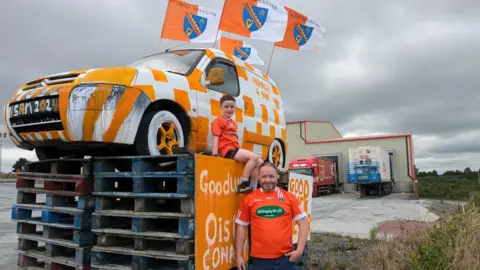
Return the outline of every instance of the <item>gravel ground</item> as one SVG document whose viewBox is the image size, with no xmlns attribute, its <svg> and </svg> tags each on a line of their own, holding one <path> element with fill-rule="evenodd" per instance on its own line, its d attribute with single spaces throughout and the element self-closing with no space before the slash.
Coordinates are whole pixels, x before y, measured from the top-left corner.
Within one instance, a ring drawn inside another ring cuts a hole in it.
<svg viewBox="0 0 480 270">
<path fill-rule="evenodd" d="M 351 237 L 343 237 L 332 234 L 313 234 L 308 246 L 309 252 L 309 270 L 334 269 L 357 269 L 358 261 L 361 258 L 369 255 L 371 248 L 371 241 L 367 239 L 362 239 Z"/>
</svg>

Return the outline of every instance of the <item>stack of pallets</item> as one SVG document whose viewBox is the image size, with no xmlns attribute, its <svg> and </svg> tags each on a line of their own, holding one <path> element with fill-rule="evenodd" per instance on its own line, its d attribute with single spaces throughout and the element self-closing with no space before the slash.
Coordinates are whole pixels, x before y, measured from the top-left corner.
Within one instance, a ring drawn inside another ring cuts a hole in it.
<svg viewBox="0 0 480 270">
<path fill-rule="evenodd" d="M 65 269 L 86 270 L 90 269 L 91 249 L 95 241 L 94 236 L 90 229 L 91 215 L 94 209 L 95 202 L 92 196 L 93 182 L 91 160 L 83 159 L 57 159 L 28 163 L 23 171 L 17 174 L 17 202 L 12 208 L 12 220 L 17 221 L 17 233 L 19 238 L 18 247 L 18 263 L 19 269 L 30 269 L 34 267 L 48 269 Z"/>
<path fill-rule="evenodd" d="M 172 156 L 140 157 L 107 157 L 94 159 L 94 174 L 95 178 L 94 193 L 96 200 L 95 210 L 92 217 L 92 232 L 96 234 L 98 239 L 92 251 L 92 269 L 194 269 L 194 157 L 190 155 L 176 155 Z M 120 163 L 125 169 L 120 172 L 114 170 Z"/>
</svg>

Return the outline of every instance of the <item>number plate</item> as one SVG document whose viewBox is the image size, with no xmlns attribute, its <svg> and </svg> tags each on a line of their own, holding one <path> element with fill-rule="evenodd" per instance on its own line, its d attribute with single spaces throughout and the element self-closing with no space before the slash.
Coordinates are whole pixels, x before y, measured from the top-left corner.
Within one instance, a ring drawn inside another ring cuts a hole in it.
<svg viewBox="0 0 480 270">
<path fill-rule="evenodd" d="M 10 112 L 11 117 L 23 116 L 27 116 L 45 113 L 52 112 L 58 112 L 59 106 L 59 102 L 58 97 L 53 97 L 55 98 L 50 98 L 38 100 L 29 101 L 16 104 L 10 107 L 11 113 Z"/>
<path fill-rule="evenodd" d="M 358 175 L 358 179 L 368 179 L 368 175 L 360 175 L 359 177 Z"/>
</svg>

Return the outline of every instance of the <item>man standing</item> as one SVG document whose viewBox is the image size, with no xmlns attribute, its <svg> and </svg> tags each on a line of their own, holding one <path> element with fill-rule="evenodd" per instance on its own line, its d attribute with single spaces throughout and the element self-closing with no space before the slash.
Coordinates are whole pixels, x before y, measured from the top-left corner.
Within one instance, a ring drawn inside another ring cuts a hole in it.
<svg viewBox="0 0 480 270">
<path fill-rule="evenodd" d="M 275 167 L 272 163 L 266 162 L 259 166 L 259 183 L 261 188 L 254 191 L 246 195 L 237 214 L 236 221 L 237 225 L 235 245 L 236 251 L 237 269 L 242 270 L 246 269 L 244 261 L 241 255 L 245 240 L 247 227 L 251 224 L 251 254 L 252 270 L 260 269 L 265 270 L 272 269 L 297 269 L 295 263 L 301 256 L 304 250 L 308 233 L 307 215 L 302 208 L 294 194 L 277 187 L 277 182 L 279 177 Z M 298 244 L 296 250 L 293 250 L 292 237 L 292 220 L 295 220 L 299 226 L 299 231 Z"/>
</svg>

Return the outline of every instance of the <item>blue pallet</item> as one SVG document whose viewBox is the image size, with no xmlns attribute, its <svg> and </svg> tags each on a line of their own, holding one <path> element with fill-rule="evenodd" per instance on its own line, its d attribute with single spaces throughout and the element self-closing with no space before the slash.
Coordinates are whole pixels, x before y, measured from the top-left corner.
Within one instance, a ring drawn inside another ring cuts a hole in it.
<svg viewBox="0 0 480 270">
<path fill-rule="evenodd" d="M 117 195 L 120 197 L 132 196 L 129 193 L 141 194 L 143 198 L 149 197 L 156 198 L 188 198 L 194 196 L 194 187 L 195 183 L 194 174 L 194 157 L 191 155 L 177 155 L 173 156 L 124 157 L 116 158 L 98 158 L 94 160 L 94 173 L 95 177 L 94 194 L 97 196 L 108 196 L 113 197 Z M 116 162 L 125 162 L 131 164 L 131 170 L 127 172 L 115 172 L 115 168 Z M 155 192 L 157 184 L 167 182 L 175 187 L 169 185 L 170 191 L 162 192 Z M 160 168 L 158 164 L 168 164 L 164 167 Z M 119 182 L 119 187 L 114 186 L 114 182 Z M 155 195 L 144 195 L 149 193 L 158 193 Z"/>
<path fill-rule="evenodd" d="M 36 210 L 41 210 L 41 222 L 47 224 L 53 224 L 66 225 L 73 226 L 74 229 L 87 230 L 91 229 L 91 214 L 83 212 L 65 209 L 57 210 L 51 210 L 39 209 L 35 207 L 13 205 L 12 210 L 12 214 L 11 216 L 12 220 L 19 221 L 23 220 L 28 221 L 38 221 L 38 219 L 32 217 L 32 212 Z M 67 215 L 70 216 L 66 218 L 62 215 Z"/>
</svg>

